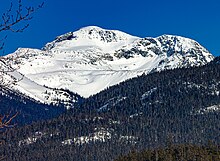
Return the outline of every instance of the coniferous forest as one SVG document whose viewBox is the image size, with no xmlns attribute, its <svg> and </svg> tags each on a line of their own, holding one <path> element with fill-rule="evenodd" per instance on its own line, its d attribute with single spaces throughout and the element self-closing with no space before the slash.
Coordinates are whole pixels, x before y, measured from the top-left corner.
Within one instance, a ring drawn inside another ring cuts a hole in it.
<svg viewBox="0 0 220 161">
<path fill-rule="evenodd" d="M 87 99 L 83 99 L 71 109 L 65 110 L 61 107 L 57 107 L 39 104 L 27 103 L 22 110 L 27 111 L 30 109 L 52 108 L 53 116 L 36 120 L 31 123 L 28 121 L 11 129 L 5 129 L 0 135 L 1 145 L 0 150 L 6 160 L 68 160 L 72 161 L 79 160 L 85 161 L 108 160 L 184 160 L 220 160 L 219 146 L 220 138 L 220 70 L 219 57 L 212 62 L 202 67 L 185 68 L 169 70 L 142 76 L 123 82 L 118 85 L 109 88 Z M 18 99 L 9 100 L 18 106 L 23 101 L 19 97 Z M 9 97 L 2 97 L 1 101 L 7 100 Z"/>
<path fill-rule="evenodd" d="M 209 161 L 213 160 L 216 161 L 220 160 L 220 154 L 219 147 L 210 143 L 208 145 L 202 146 L 191 145 L 187 144 L 175 145 L 170 144 L 169 146 L 161 148 L 159 148 L 151 150 L 146 150 L 139 152 L 135 151 L 131 151 L 128 155 L 124 156 L 121 156 L 114 161 L 176 161 L 183 160 L 190 161 L 194 160 L 205 161 Z"/>
</svg>

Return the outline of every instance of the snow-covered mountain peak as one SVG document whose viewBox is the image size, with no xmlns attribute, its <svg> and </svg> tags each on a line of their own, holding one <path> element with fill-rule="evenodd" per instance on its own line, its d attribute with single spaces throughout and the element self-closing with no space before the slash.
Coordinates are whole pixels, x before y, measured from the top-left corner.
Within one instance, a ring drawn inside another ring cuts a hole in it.
<svg viewBox="0 0 220 161">
<path fill-rule="evenodd" d="M 86 26 L 79 29 L 78 31 L 83 32 L 88 32 L 92 30 L 96 30 L 99 31 L 104 29 L 98 26 L 94 26 L 90 25 L 92 26 Z M 76 32 L 77 32 L 77 31 L 76 30 Z"/>
<path fill-rule="evenodd" d="M 197 42 L 191 39 L 179 36 L 171 35 L 163 35 L 156 38 L 147 37 L 145 38 L 139 39 L 130 44 L 127 45 L 117 51 L 115 55 L 120 58 L 122 57 L 129 58 L 134 57 L 134 55 L 141 55 L 144 57 L 153 56 L 155 55 L 162 56 L 167 59 L 179 60 L 180 61 L 184 64 L 182 61 L 186 61 L 187 63 L 185 64 L 190 64 L 189 60 L 190 61 L 194 63 L 189 66 L 198 65 L 203 65 L 209 62 L 213 59 L 213 55 L 209 53 L 209 51 L 202 46 Z"/>
<path fill-rule="evenodd" d="M 195 66 L 203 65 L 209 62 L 214 58 L 212 54 L 210 54 L 210 52 L 197 42 L 194 40 L 187 38 L 179 36 L 167 35 L 162 35 L 162 36 L 155 38 L 160 42 L 162 51 L 166 53 L 168 57 L 182 57 L 182 61 L 188 66 L 192 66 L 197 65 Z"/>
<path fill-rule="evenodd" d="M 161 36 L 160 36 L 156 38 L 162 45 L 162 46 L 166 46 L 170 48 L 174 48 L 178 50 L 178 49 L 181 50 L 187 50 L 191 48 L 203 48 L 205 52 L 209 52 L 197 42 L 196 41 L 189 38 L 182 37 L 182 36 L 167 35 L 163 35 Z"/>
<path fill-rule="evenodd" d="M 117 30 L 111 30 L 105 29 L 95 26 L 87 26 L 89 27 L 84 27 L 77 31 L 73 33 L 76 37 L 83 38 L 91 39 L 96 40 L 98 40 L 106 43 L 115 42 L 126 40 L 133 38 L 138 38 L 133 36 L 132 36 L 121 31 Z"/>
<path fill-rule="evenodd" d="M 49 43 L 47 43 L 43 49 L 46 50 L 56 49 L 54 50 L 60 49 L 59 47 L 67 46 L 67 47 L 71 48 L 75 46 L 98 46 L 98 47 L 115 45 L 117 42 L 117 46 L 120 42 L 123 45 L 132 42 L 136 39 L 138 39 L 138 37 L 132 36 L 123 32 L 116 30 L 108 30 L 95 26 L 89 26 L 79 29 L 78 31 L 72 32 L 67 33 L 57 37 L 56 38 L 55 40 Z"/>
<path fill-rule="evenodd" d="M 57 37 L 55 40 L 47 44 L 42 50 L 34 49 L 27 49 L 19 48 L 16 52 L 5 57 L 6 61 L 20 73 L 24 76 L 24 80 L 19 82 L 18 83 L 16 88 L 31 97 L 46 102 L 51 102 L 52 99 L 44 96 L 43 94 L 48 93 L 47 91 L 54 89 L 67 89 L 84 97 L 88 97 L 99 92 L 108 87 L 114 85 L 131 78 L 135 77 L 144 73 L 147 74 L 152 72 L 175 68 L 197 66 L 204 65 L 213 60 L 214 56 L 197 42 L 193 40 L 179 36 L 167 35 L 163 35 L 156 38 L 148 37 L 144 38 L 140 38 L 115 30 L 108 30 L 93 26 L 88 26 L 74 32 L 70 32 Z M 32 88 L 33 86 L 37 88 L 37 92 Z M 62 98 L 68 100 L 68 98 Z M 27 86 L 27 81 L 29 85 Z"/>
</svg>

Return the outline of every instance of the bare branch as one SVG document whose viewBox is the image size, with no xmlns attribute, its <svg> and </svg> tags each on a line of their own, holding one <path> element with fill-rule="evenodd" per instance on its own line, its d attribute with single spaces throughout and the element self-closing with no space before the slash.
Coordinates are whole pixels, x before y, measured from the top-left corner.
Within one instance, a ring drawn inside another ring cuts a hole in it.
<svg viewBox="0 0 220 161">
<path fill-rule="evenodd" d="M 17 32 L 21 32 L 25 29 L 27 25 L 24 26 L 19 29 L 15 29 L 11 28 L 13 27 L 21 22 L 21 21 L 28 20 L 32 19 L 32 14 L 39 9 L 42 8 L 44 3 L 43 3 L 39 5 L 35 8 L 31 6 L 25 7 L 23 7 L 22 2 L 23 1 L 19 0 L 18 3 L 18 7 L 15 14 L 12 13 L 13 6 L 12 2 L 10 7 L 2 16 L 2 23 L 0 25 L 0 32 L 8 30 L 16 31 Z M 22 10 L 25 9 L 25 11 Z M 15 17 L 17 18 L 14 18 Z"/>
<path fill-rule="evenodd" d="M 29 23 L 28 23 L 33 17 L 33 13 L 37 11 L 39 9 L 43 7 L 44 3 L 41 4 L 36 7 L 30 6 L 23 6 L 22 0 L 18 0 L 18 4 L 16 8 L 12 2 L 11 2 L 8 10 L 6 10 L 5 14 L 4 12 L 0 18 L 0 33 L 3 32 L 7 32 L 7 31 L 16 33 L 21 32 L 22 32 L 29 27 Z M 12 66 L 9 62 L 9 60 L 7 60 L 3 57 L 0 57 L 0 89 L 8 88 L 11 85 L 16 83 L 22 79 L 23 79 L 23 74 L 21 78 L 15 78 L 13 75 L 13 71 L 14 73 L 16 69 L 12 67 Z M 10 113 L 6 115 L 0 115 L 0 130 L 6 129 L 7 128 L 11 128 L 17 125 L 12 123 L 15 118 L 17 117 L 18 113 L 12 114 Z M 0 39 L 0 50 L 4 52 L 5 40 L 7 39 L 7 33 L 6 35 L 6 36 L 2 36 L 2 39 Z M 5 156 L 0 156 L 0 160 L 2 160 L 6 158 Z M 9 80 L 7 82 L 6 80 L 8 76 Z M 2 145 L 2 142 L 0 142 L 0 145 Z M 16 60 L 12 60 L 12 62 L 14 61 Z"/>
<path fill-rule="evenodd" d="M 13 9 L 15 8 L 13 3 L 11 2 L 8 10 L 6 10 L 6 12 L 2 14 L 0 24 L 0 32 L 6 31 L 10 31 L 15 33 L 22 32 L 29 27 L 29 25 L 28 21 L 32 19 L 33 17 L 32 18 L 33 13 L 43 7 L 44 3 L 44 2 L 37 6 L 38 7 L 28 6 L 23 6 L 22 0 L 18 0 L 18 2 L 17 9 Z M 0 43 L 1 43 L 0 47 L 0 49 L 1 51 L 4 47 L 4 42 L 3 44 L 1 40 Z M 4 41 L 6 38 L 5 36 L 5 38 Z"/>
<path fill-rule="evenodd" d="M 12 124 L 13 119 L 16 117 L 17 117 L 18 113 L 17 111 L 16 113 L 12 115 L 11 112 L 9 114 L 1 116 L 0 114 L 0 130 L 2 129 L 15 127 L 16 125 L 17 124 Z M 0 156 L 0 160 L 2 160 L 6 158 L 6 156 Z M 0 141 L 0 145 L 3 145 L 4 142 Z"/>
<path fill-rule="evenodd" d="M 13 119 L 18 115 L 18 112 L 17 112 L 13 115 L 11 115 L 11 111 L 10 113 L 6 115 L 0 116 L 0 129 L 9 128 L 13 127 L 17 124 L 11 124 Z"/>
</svg>

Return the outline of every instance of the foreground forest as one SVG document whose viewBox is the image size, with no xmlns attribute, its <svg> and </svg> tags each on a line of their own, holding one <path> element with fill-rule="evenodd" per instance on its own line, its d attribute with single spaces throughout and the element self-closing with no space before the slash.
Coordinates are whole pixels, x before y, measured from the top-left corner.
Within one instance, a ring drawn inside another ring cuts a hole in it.
<svg viewBox="0 0 220 161">
<path fill-rule="evenodd" d="M 145 150 L 141 152 L 133 151 L 129 153 L 129 154 L 125 156 L 121 156 L 114 161 L 184 161 L 195 161 L 193 160 L 200 161 L 219 161 L 220 159 L 220 147 L 212 144 L 213 143 L 209 143 L 208 145 L 203 146 L 189 145 L 191 144 L 173 145 L 171 143 L 168 147 L 158 148 L 150 150 Z"/>
<path fill-rule="evenodd" d="M 208 143 L 211 142 L 215 145 L 219 145 L 220 139 L 220 115 L 219 111 L 220 97 L 220 65 L 217 57 L 213 62 L 205 66 L 192 68 L 171 70 L 145 75 L 132 79 L 109 88 L 92 97 L 82 100 L 78 105 L 55 118 L 48 120 L 36 122 L 22 127 L 16 127 L 12 129 L 8 129 L 1 134 L 0 138 L 3 142 L 0 150 L 7 160 L 89 160 L 111 160 L 116 159 L 121 156 L 127 157 L 140 156 L 151 157 L 158 148 L 158 156 L 161 160 L 165 160 L 164 155 L 168 157 L 181 156 L 180 152 L 185 149 L 191 149 L 188 154 L 196 157 L 200 147 L 203 155 L 201 160 L 206 157 L 218 157 L 218 146 L 214 146 L 216 150 L 209 153 Z M 133 153 L 133 151 L 142 151 L 147 149 L 151 149 L 141 153 Z M 196 160 L 192 156 L 187 160 Z M 172 147 L 168 146 L 172 143 Z"/>
</svg>

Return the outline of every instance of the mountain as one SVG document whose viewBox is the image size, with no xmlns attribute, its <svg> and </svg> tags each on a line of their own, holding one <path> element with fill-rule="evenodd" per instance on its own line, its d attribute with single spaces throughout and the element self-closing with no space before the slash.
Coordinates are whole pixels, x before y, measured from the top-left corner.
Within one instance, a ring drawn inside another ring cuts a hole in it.
<svg viewBox="0 0 220 161">
<path fill-rule="evenodd" d="M 75 102 L 79 99 L 62 90 L 68 90 L 86 98 L 95 94 L 111 86 L 115 85 L 128 79 L 142 75 L 143 73 L 147 74 L 158 71 L 169 69 L 204 65 L 213 60 L 214 56 L 210 53 L 196 41 L 178 36 L 165 35 L 154 38 L 141 38 L 129 35 L 120 31 L 103 29 L 95 26 L 89 26 L 74 32 L 70 32 L 66 34 L 59 36 L 53 41 L 45 45 L 41 50 L 35 49 L 21 48 L 11 54 L 4 57 L 5 63 L 9 65 L 16 70 L 9 75 L 19 79 L 11 88 L 20 92 L 28 96 L 44 103 L 54 103 L 57 101 L 62 101 L 71 106 L 71 101 Z"/>
<path fill-rule="evenodd" d="M 16 128 L 7 131 L 0 135 L 0 140 L 5 140 L 5 145 L 0 147 L 0 152 L 10 160 L 65 160 L 69 161 L 74 160 L 86 160 L 90 161 L 99 160 L 113 160 L 132 151 L 141 151 L 148 148 L 152 152 L 144 156 L 146 157 L 153 153 L 152 149 L 159 149 L 158 158 L 165 154 L 171 154 L 178 158 L 184 153 L 186 158 L 192 156 L 190 149 L 198 146 L 203 149 L 206 147 L 212 151 L 209 155 L 214 155 L 215 159 L 219 158 L 218 154 L 211 143 L 219 145 L 220 139 L 220 76 L 220 64 L 214 61 L 203 66 L 196 67 L 172 69 L 164 71 L 145 74 L 108 88 L 97 94 L 86 99 L 80 104 L 66 113 L 50 120 L 35 123 L 24 127 Z M 186 148 L 181 148 L 181 145 L 186 145 Z M 199 158 L 200 153 L 195 157 Z M 167 150 L 171 148 L 175 151 Z"/>
</svg>

